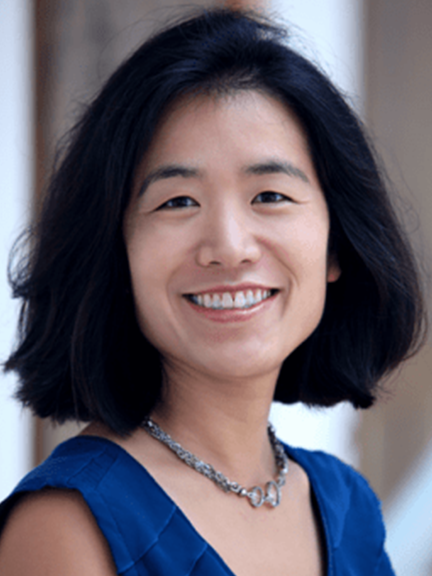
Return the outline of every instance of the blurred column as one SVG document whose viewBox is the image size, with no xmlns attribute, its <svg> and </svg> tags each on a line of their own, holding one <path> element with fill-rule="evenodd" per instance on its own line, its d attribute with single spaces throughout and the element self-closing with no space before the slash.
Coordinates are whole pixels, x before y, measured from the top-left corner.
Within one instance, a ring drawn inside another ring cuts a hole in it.
<svg viewBox="0 0 432 576">
<path fill-rule="evenodd" d="M 18 309 L 16 303 L 11 300 L 6 272 L 9 251 L 18 234 L 29 219 L 33 172 L 33 158 L 32 154 L 33 136 L 32 108 L 33 104 L 32 63 L 33 46 L 32 35 L 32 9 L 30 0 L 2 0 L 0 4 L 0 76 L 1 80 L 0 97 L 0 194 L 1 201 L 0 220 L 0 364 L 10 355 L 15 334 Z M 30 415 L 22 413 L 19 404 L 11 399 L 17 379 L 12 375 L 0 373 L 0 501 L 5 497 L 32 464 L 31 426 Z"/>
</svg>

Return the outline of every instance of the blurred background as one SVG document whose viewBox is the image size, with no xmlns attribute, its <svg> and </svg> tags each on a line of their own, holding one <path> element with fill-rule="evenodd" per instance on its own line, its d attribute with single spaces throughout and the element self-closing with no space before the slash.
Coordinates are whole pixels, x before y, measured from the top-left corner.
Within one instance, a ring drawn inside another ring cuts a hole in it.
<svg viewBox="0 0 432 576">
<path fill-rule="evenodd" d="M 58 141 L 114 68 L 156 28 L 194 6 L 213 5 L 216 0 L 187 3 L 173 0 L 0 0 L 0 362 L 4 361 L 13 346 L 18 309 L 10 294 L 6 275 L 8 254 L 17 234 L 31 221 L 50 171 Z M 396 206 L 407 225 L 423 267 L 429 303 L 432 248 L 432 2 L 428 0 L 274 0 L 238 1 L 225 4 L 251 6 L 264 11 L 291 28 L 291 44 L 322 67 L 343 91 L 364 120 L 394 184 Z M 366 476 L 383 503 L 388 533 L 388 548 L 398 575 L 432 576 L 432 350 L 431 339 L 420 354 L 408 362 L 386 386 L 390 391 L 373 410 L 361 414 L 342 404 L 333 409 L 311 411 L 297 405 L 289 407 L 274 404 L 271 416 L 281 438 L 291 444 L 330 451 L 356 467 Z M 74 424 L 55 428 L 30 416 L 12 399 L 16 377 L 0 373 L 0 500 L 6 496 L 23 474 L 46 457 L 57 443 L 78 431 Z"/>
</svg>

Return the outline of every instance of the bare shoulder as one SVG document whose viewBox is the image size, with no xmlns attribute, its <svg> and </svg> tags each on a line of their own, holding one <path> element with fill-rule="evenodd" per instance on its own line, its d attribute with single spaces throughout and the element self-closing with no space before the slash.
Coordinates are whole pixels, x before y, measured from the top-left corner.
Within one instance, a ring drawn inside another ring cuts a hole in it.
<svg viewBox="0 0 432 576">
<path fill-rule="evenodd" d="M 0 575 L 5 576 L 20 576 L 24 574 L 34 576 L 48 576 L 61 574 L 65 576 L 111 576 L 117 573 L 108 545 L 82 496 L 77 491 L 50 489 L 25 496 L 15 508 L 7 522 L 0 540 Z"/>
</svg>

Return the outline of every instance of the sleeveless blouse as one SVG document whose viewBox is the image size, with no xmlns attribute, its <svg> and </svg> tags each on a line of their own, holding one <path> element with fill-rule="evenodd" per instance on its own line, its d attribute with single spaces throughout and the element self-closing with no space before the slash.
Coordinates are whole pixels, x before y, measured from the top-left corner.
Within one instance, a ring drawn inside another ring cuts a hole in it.
<svg viewBox="0 0 432 576">
<path fill-rule="evenodd" d="M 0 532 L 11 509 L 23 493 L 53 487 L 79 490 L 95 518 L 110 547 L 118 574 L 126 576 L 235 576 L 219 555 L 196 530 L 184 514 L 141 464 L 117 444 L 102 438 L 81 436 L 69 440 L 58 446 L 47 460 L 28 474 L 0 506 Z M 385 533 L 379 502 L 367 482 L 360 474 L 334 457 L 325 453 L 293 448 L 285 445 L 288 456 L 298 463 L 308 475 L 325 541 L 326 576 L 395 576 L 384 547 Z"/>
</svg>

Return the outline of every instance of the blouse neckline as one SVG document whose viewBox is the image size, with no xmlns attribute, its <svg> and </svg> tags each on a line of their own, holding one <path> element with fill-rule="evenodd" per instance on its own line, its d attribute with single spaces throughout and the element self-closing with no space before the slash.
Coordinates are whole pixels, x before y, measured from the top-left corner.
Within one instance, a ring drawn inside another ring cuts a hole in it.
<svg viewBox="0 0 432 576">
<path fill-rule="evenodd" d="M 317 516 L 317 520 L 322 541 L 322 549 L 324 557 L 325 568 L 324 572 L 325 576 L 333 576 L 332 548 L 330 544 L 330 533 L 322 496 L 319 487 L 318 479 L 308 465 L 307 459 L 302 458 L 302 450 L 291 447 L 283 442 L 283 444 L 286 454 L 305 471 L 309 481 L 312 499 L 315 500 L 314 512 Z M 180 507 L 142 464 L 130 453 L 123 447 L 111 440 L 102 437 L 90 435 L 80 435 L 69 440 L 64 443 L 65 444 L 77 439 L 81 440 L 85 439 L 97 442 L 110 444 L 111 448 L 115 448 L 120 455 L 136 468 L 137 466 L 143 475 L 150 480 L 161 497 L 175 509 L 181 516 L 190 528 L 191 532 L 211 553 L 218 561 L 222 565 L 228 576 L 236 576 L 217 551 L 198 531 L 185 513 Z"/>
</svg>

